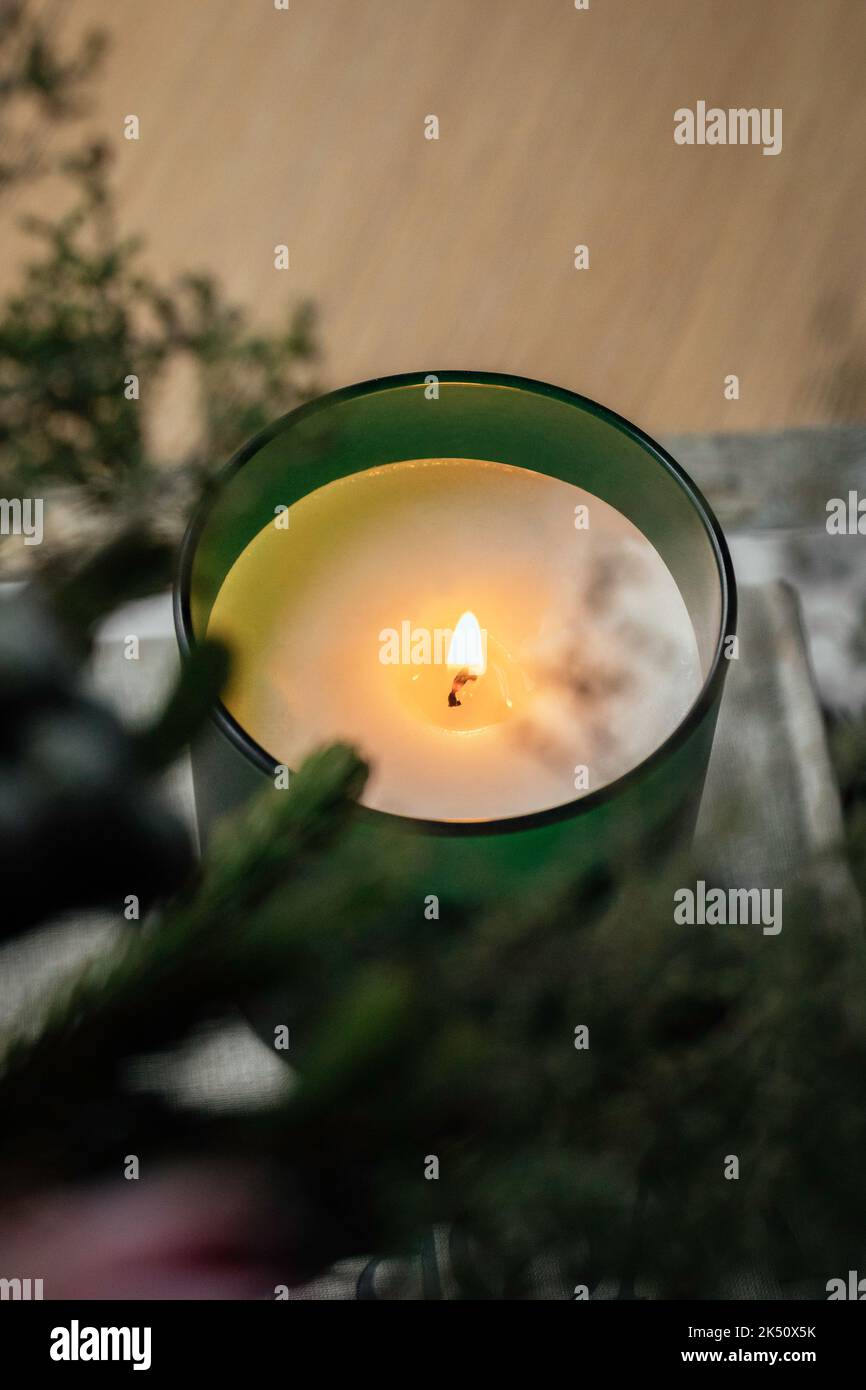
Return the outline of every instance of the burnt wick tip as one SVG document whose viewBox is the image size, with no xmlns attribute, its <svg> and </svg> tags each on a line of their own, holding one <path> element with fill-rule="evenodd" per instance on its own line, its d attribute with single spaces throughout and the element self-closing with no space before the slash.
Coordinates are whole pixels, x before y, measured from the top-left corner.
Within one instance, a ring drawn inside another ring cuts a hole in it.
<svg viewBox="0 0 866 1390">
<path fill-rule="evenodd" d="M 457 697 L 457 692 L 469 681 L 475 681 L 477 676 L 464 669 L 460 671 L 454 679 L 448 697 L 448 705 L 453 708 L 461 705 L 461 701 Z"/>
</svg>

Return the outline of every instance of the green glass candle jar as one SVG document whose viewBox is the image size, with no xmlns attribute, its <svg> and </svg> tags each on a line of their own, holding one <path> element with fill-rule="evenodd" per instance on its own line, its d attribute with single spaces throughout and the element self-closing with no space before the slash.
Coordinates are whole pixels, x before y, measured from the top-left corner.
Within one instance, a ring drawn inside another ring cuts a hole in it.
<svg viewBox="0 0 866 1390">
<path fill-rule="evenodd" d="M 239 658 L 231 687 L 191 757 L 202 842 L 218 819 L 275 781 L 275 768 L 291 768 L 302 747 L 330 737 L 352 737 L 375 766 L 370 795 L 356 810 L 353 832 L 374 847 L 383 830 L 427 838 L 430 858 L 452 886 L 536 872 L 553 856 L 588 865 L 614 862 L 637 832 L 650 841 L 689 831 L 700 801 L 736 618 L 736 590 L 730 558 L 720 527 L 695 486 L 663 449 L 615 413 L 572 393 L 534 381 L 483 373 L 444 372 L 383 378 L 334 392 L 294 411 L 257 436 L 231 461 L 185 537 L 175 595 L 176 632 L 183 653 L 210 631 L 228 638 Z"/>
</svg>

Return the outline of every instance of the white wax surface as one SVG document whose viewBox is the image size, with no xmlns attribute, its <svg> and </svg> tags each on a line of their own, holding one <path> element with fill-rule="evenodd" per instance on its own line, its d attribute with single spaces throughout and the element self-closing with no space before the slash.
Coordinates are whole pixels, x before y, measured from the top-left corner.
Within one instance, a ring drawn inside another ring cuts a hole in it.
<svg viewBox="0 0 866 1390">
<path fill-rule="evenodd" d="M 477 460 L 427 458 L 383 466 L 332 483 L 291 506 L 287 530 L 271 523 L 251 541 L 232 567 L 215 602 L 208 630 L 229 644 L 235 661 L 226 705 L 238 721 L 275 760 L 294 769 L 309 750 L 337 737 L 353 741 L 374 769 L 362 799 L 368 806 L 406 816 L 444 820 L 498 819 L 528 814 L 569 802 L 618 778 L 649 756 L 679 724 L 701 690 L 702 677 L 694 631 L 677 585 L 655 549 L 626 518 L 582 489 L 535 472 Z M 381 633 L 408 621 L 414 629 L 452 629 L 467 609 L 488 632 L 491 650 L 507 653 L 509 677 L 520 688 L 512 711 L 503 704 L 498 722 L 471 730 L 459 726 L 483 688 L 473 684 L 451 727 L 446 696 L 452 672 L 383 664 Z M 439 711 L 439 673 L 442 677 L 441 714 L 434 723 L 413 697 L 412 678 L 425 681 Z M 575 529 L 575 507 L 588 507 L 589 529 Z"/>
</svg>

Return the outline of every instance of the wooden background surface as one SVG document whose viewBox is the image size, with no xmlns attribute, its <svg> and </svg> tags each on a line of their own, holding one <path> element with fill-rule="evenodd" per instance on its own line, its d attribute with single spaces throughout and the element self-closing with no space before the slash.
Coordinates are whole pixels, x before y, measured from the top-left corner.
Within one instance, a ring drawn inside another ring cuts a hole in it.
<svg viewBox="0 0 866 1390">
<path fill-rule="evenodd" d="M 117 143 L 116 182 L 124 226 L 146 236 L 148 263 L 163 275 L 198 266 L 209 268 L 264 322 L 302 295 L 320 306 L 327 384 L 336 385 L 388 372 L 456 367 L 509 371 L 553 381 L 600 399 L 651 431 L 732 430 L 866 418 L 866 308 L 863 291 L 866 7 L 862 0 L 594 0 L 580 13 L 570 0 L 292 0 L 289 12 L 275 11 L 272 0 L 68 0 L 50 5 L 62 35 L 96 23 L 113 40 L 87 125 Z M 702 99 L 711 105 L 783 107 L 783 151 L 773 159 L 754 147 L 678 147 L 673 142 L 673 111 Z M 141 141 L 122 139 L 123 117 L 140 116 Z M 290 271 L 273 269 L 274 244 L 290 246 Z M 741 400 L 723 399 L 725 374 L 740 376 Z M 573 269 L 575 243 L 590 246 L 590 270 Z M 427 114 L 440 118 L 439 142 L 423 139 Z M 15 195 L 28 207 L 48 195 L 43 190 Z"/>
</svg>

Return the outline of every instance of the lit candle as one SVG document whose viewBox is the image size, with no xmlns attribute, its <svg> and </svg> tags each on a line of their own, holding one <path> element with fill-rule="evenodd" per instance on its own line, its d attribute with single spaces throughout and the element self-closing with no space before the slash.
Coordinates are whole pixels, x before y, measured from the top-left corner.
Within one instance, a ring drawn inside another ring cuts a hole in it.
<svg viewBox="0 0 866 1390">
<path fill-rule="evenodd" d="M 718 524 L 690 481 L 664 451 L 620 417 L 567 391 L 517 378 L 454 372 L 383 379 L 333 393 L 295 411 L 258 436 L 233 460 L 187 533 L 175 597 L 177 631 L 184 651 L 208 632 L 227 640 L 235 659 L 230 686 L 192 757 L 200 832 L 273 779 L 275 764 L 293 769 L 310 748 L 339 737 L 355 743 L 373 765 L 354 827 L 372 854 L 381 830 L 428 834 L 431 871 L 476 896 L 484 882 L 526 872 L 562 852 L 589 865 L 618 857 L 636 829 L 666 838 L 694 816 L 707 764 L 735 618 L 735 586 L 728 552 Z"/>
<path fill-rule="evenodd" d="M 279 763 L 294 768 L 311 749 L 333 738 L 355 742 L 373 769 L 362 800 L 373 809 L 429 820 L 488 820 L 543 812 L 607 785 L 644 761 L 676 727 L 699 693 L 702 681 L 696 637 L 682 596 L 661 557 L 631 522 L 600 499 L 562 480 L 490 461 L 419 458 L 359 472 L 315 490 L 259 531 L 225 576 L 207 630 L 227 643 L 235 660 L 225 704 L 236 720 Z"/>
</svg>

